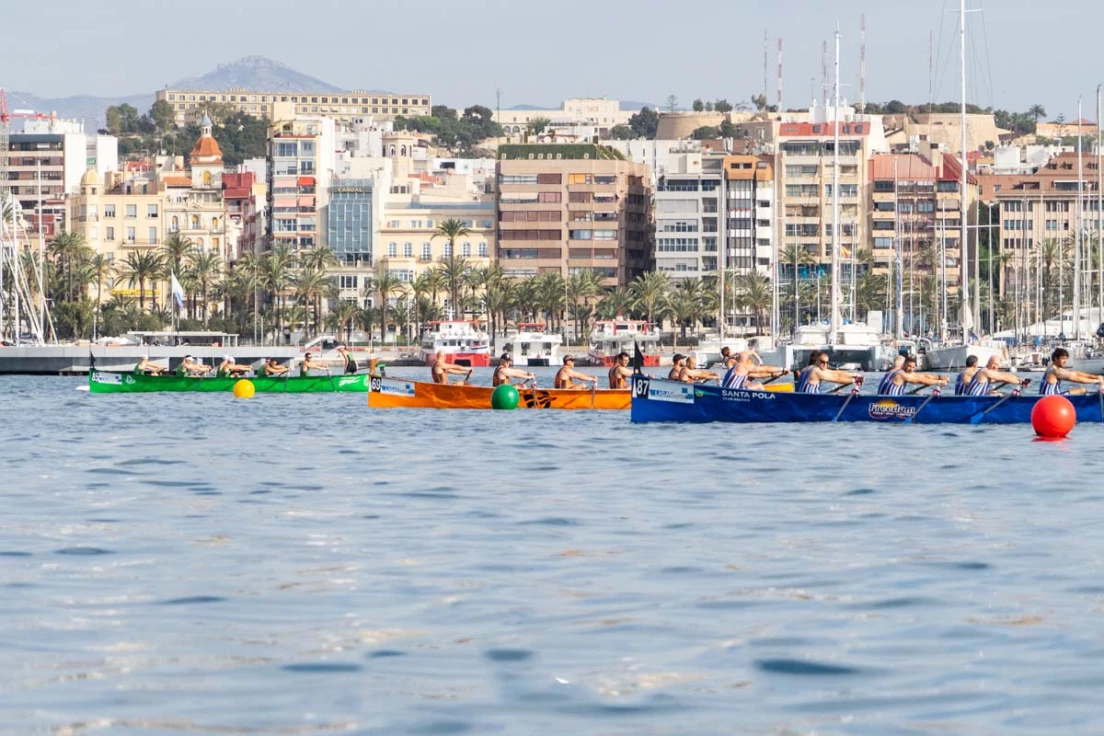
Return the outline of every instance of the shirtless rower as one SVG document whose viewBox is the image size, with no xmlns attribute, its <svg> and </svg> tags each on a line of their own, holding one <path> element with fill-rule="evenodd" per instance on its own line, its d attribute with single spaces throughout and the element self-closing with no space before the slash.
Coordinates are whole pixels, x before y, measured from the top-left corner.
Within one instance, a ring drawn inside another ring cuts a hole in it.
<svg viewBox="0 0 1104 736">
<path fill-rule="evenodd" d="M 686 357 L 681 354 L 676 353 L 673 357 L 673 362 L 672 367 L 667 378 L 670 380 L 676 381 L 680 380 L 681 373 L 685 365 Z"/>
<path fill-rule="evenodd" d="M 969 355 L 966 360 L 965 367 L 960 373 L 956 379 L 955 392 L 955 396 L 967 395 L 968 389 L 975 375 L 979 370 L 977 365 L 978 359 L 976 355 Z"/>
<path fill-rule="evenodd" d="M 703 382 L 711 380 L 718 380 L 719 376 L 715 373 L 711 371 L 697 368 L 696 360 L 692 355 L 686 358 L 685 365 L 680 372 L 678 380 L 690 383 L 699 382 Z"/>
<path fill-rule="evenodd" d="M 993 384 L 998 383 L 1005 383 L 1018 386 L 1021 381 L 1019 376 L 998 370 L 999 366 L 999 358 L 995 355 L 991 355 L 985 367 L 975 370 L 971 379 L 965 388 L 964 395 L 975 396 L 984 396 L 997 394 Z M 968 356 L 975 359 L 976 365 L 976 356 Z"/>
<path fill-rule="evenodd" d="M 146 375 L 159 376 L 167 369 L 165 367 L 152 362 L 149 357 L 149 355 L 145 355 L 134 369 L 134 373 L 140 375 Z"/>
<path fill-rule="evenodd" d="M 801 372 L 798 377 L 795 388 L 796 393 L 812 393 L 817 394 L 821 393 L 821 382 L 828 382 L 843 385 L 849 385 L 856 382 L 857 376 L 843 371 L 830 369 L 828 352 L 814 350 L 810 356 L 808 365 Z"/>
<path fill-rule="evenodd" d="M 449 385 L 448 374 L 465 374 L 466 378 L 458 383 L 465 384 L 472 373 L 472 369 L 455 364 L 450 363 L 446 360 L 444 352 L 437 352 L 435 358 L 435 362 L 431 371 L 433 381 L 436 383 Z"/>
<path fill-rule="evenodd" d="M 322 362 L 313 360 L 312 353 L 307 352 L 300 364 L 300 376 L 304 377 L 310 375 L 311 370 L 325 371 L 326 373 L 330 372 L 329 366 Z"/>
<path fill-rule="evenodd" d="M 948 377 L 915 372 L 917 359 L 909 355 L 905 360 L 900 371 L 895 374 L 884 395 L 901 396 L 905 394 L 905 384 L 915 384 L 923 386 L 939 386 L 946 385 L 949 381 Z"/>
<path fill-rule="evenodd" d="M 743 351 L 735 355 L 730 354 L 726 363 L 727 370 L 721 383 L 723 388 L 734 389 L 764 390 L 764 384 L 756 382 L 749 382 L 749 379 L 764 378 L 775 378 L 785 375 L 786 371 L 779 367 L 763 365 L 760 359 L 757 365 L 752 363 L 752 358 L 759 359 L 755 351 Z"/>
<path fill-rule="evenodd" d="M 1040 385 L 1040 395 L 1066 394 L 1071 395 L 1084 394 L 1088 390 L 1084 388 L 1075 388 L 1063 391 L 1061 384 L 1063 380 L 1074 383 L 1087 384 L 1096 384 L 1104 391 L 1104 376 L 1096 375 L 1064 368 L 1070 354 L 1063 348 L 1056 348 L 1051 355 L 1051 364 L 1047 370 Z"/>
<path fill-rule="evenodd" d="M 492 385 L 496 387 L 500 385 L 512 385 L 511 378 L 523 379 L 522 381 L 535 379 L 534 373 L 512 368 L 512 358 L 509 353 L 503 353 L 500 358 L 499 364 L 495 371 L 493 376 Z"/>
<path fill-rule="evenodd" d="M 628 386 L 627 379 L 631 378 L 633 374 L 633 370 L 629 367 L 630 355 L 626 352 L 622 352 L 617 355 L 615 364 L 608 373 L 609 389 L 626 389 Z"/>
<path fill-rule="evenodd" d="M 589 382 L 593 382 L 596 386 L 598 377 L 578 372 L 574 370 L 575 361 L 573 357 L 569 355 L 563 357 L 563 366 L 557 373 L 554 380 L 554 388 L 559 389 L 582 389 L 586 388 L 582 383 Z M 578 381 L 581 383 L 574 383 Z"/>
<path fill-rule="evenodd" d="M 290 369 L 286 366 L 279 364 L 276 358 L 271 358 L 271 357 L 266 360 L 262 370 L 262 375 L 268 377 L 274 377 L 284 375 L 289 373 Z"/>
</svg>

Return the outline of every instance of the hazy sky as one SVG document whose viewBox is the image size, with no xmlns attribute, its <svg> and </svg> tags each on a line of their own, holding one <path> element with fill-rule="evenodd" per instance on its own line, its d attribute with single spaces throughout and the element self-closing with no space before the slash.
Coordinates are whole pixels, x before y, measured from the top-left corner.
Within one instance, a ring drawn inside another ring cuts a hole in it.
<svg viewBox="0 0 1104 736">
<path fill-rule="evenodd" d="M 38 2 L 2 2 L 0 86 L 52 97 L 77 94 L 122 95 L 149 92 L 183 77 L 200 76 L 219 64 L 250 54 L 264 55 L 341 87 L 433 94 L 434 101 L 457 106 L 478 103 L 494 106 L 495 87 L 502 89 L 502 105 L 555 104 L 569 96 L 600 96 L 661 103 L 673 92 L 685 106 L 695 97 L 745 99 L 763 88 L 763 30 L 771 37 L 769 99 L 775 101 L 775 46 L 779 35 L 784 39 L 784 101 L 787 108 L 806 105 L 814 77 L 819 91 L 822 41 L 840 25 L 842 95 L 858 99 L 860 14 L 867 14 L 867 100 L 925 102 L 929 95 L 929 32 L 935 33 L 937 100 L 958 100 L 957 1 L 953 0 L 816 0 L 236 0 L 47 0 Z M 1060 111 L 1073 118 L 1078 94 L 1084 94 L 1086 117 L 1095 117 L 1095 88 L 1103 76 L 1099 36 L 1104 6 L 1085 0 L 970 0 L 966 5 L 984 10 L 967 17 L 969 101 L 1019 111 L 1039 101 L 1053 118 Z"/>
</svg>

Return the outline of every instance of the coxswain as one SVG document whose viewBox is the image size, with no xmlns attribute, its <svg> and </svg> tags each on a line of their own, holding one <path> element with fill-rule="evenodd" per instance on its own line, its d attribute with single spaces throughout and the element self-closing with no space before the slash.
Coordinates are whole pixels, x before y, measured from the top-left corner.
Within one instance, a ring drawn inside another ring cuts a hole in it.
<svg viewBox="0 0 1104 736">
<path fill-rule="evenodd" d="M 975 355 L 969 355 L 966 360 L 965 367 L 959 374 L 956 380 L 955 391 L 955 396 L 967 395 L 967 390 L 978 371 L 977 363 L 979 358 Z"/>
<path fill-rule="evenodd" d="M 262 375 L 266 377 L 275 377 L 287 374 L 291 371 L 287 366 L 279 364 L 276 358 L 271 358 L 271 357 L 266 360 L 262 370 Z"/>
<path fill-rule="evenodd" d="M 680 380 L 681 373 L 685 365 L 685 356 L 676 353 L 672 358 L 673 362 L 672 367 L 667 378 L 676 381 Z"/>
<path fill-rule="evenodd" d="M 240 377 L 251 369 L 249 365 L 237 365 L 232 355 L 226 355 L 216 369 L 216 375 L 219 377 Z"/>
<path fill-rule="evenodd" d="M 711 371 L 702 369 L 697 369 L 696 364 L 696 359 L 692 356 L 688 356 L 685 361 L 685 365 L 680 372 L 678 381 L 690 383 L 699 382 L 703 382 L 711 380 L 719 380 L 719 376 L 715 373 Z"/>
<path fill-rule="evenodd" d="M 330 372 L 328 364 L 313 360 L 312 353 L 307 352 L 300 364 L 300 376 L 303 377 L 309 376 L 311 370 Z"/>
<path fill-rule="evenodd" d="M 511 378 L 523 379 L 522 381 L 535 379 L 534 373 L 512 368 L 512 358 L 509 353 L 503 353 L 500 358 L 499 364 L 493 373 L 492 385 L 496 387 L 500 385 L 512 385 Z"/>
<path fill-rule="evenodd" d="M 1083 388 L 1063 389 L 1061 384 L 1063 380 L 1081 384 L 1096 384 L 1104 391 L 1104 376 L 1064 368 L 1069 358 L 1069 352 L 1063 348 L 1056 348 L 1051 355 L 1050 363 L 1040 385 L 1040 395 L 1047 395 L 1061 394 L 1068 395 L 1086 394 L 1087 389 Z"/>
<path fill-rule="evenodd" d="M 923 386 L 942 386 L 950 382 L 946 376 L 937 376 L 930 374 L 915 372 L 917 360 L 914 356 L 907 356 L 900 371 L 896 372 L 886 391 L 880 393 L 891 396 L 901 396 L 905 394 L 905 384 L 917 384 Z"/>
<path fill-rule="evenodd" d="M 821 382 L 828 382 L 843 385 L 849 385 L 856 382 L 857 376 L 842 371 L 829 368 L 829 356 L 827 352 L 814 350 L 810 356 L 809 363 L 799 374 L 795 388 L 796 393 L 821 393 Z"/>
<path fill-rule="evenodd" d="M 877 392 L 879 395 L 888 393 L 893 380 L 898 372 L 900 372 L 905 360 L 905 356 L 900 354 L 895 357 L 892 369 L 886 372 L 879 384 Z"/>
<path fill-rule="evenodd" d="M 444 352 L 438 352 L 435 357 L 435 361 L 431 371 L 432 378 L 434 383 L 449 385 L 448 374 L 465 374 L 466 378 L 458 383 L 465 384 L 472 373 L 473 369 L 450 363 L 446 360 Z"/>
<path fill-rule="evenodd" d="M 336 350 L 343 360 L 344 366 L 344 373 L 347 375 L 352 375 L 357 373 L 359 369 L 358 365 L 351 355 L 346 345 L 342 344 L 337 346 Z"/>
<path fill-rule="evenodd" d="M 133 372 L 137 375 L 144 375 L 159 376 L 167 369 L 165 367 L 152 362 L 149 357 L 149 355 L 145 355 L 142 359 L 136 366 Z"/>
<path fill-rule="evenodd" d="M 596 388 L 598 377 L 574 371 L 575 359 L 569 355 L 563 357 L 563 366 L 557 373 L 554 380 L 554 388 L 559 389 L 583 389 L 587 387 L 583 384 L 587 382 L 593 382 Z"/>
<path fill-rule="evenodd" d="M 727 370 L 721 382 L 722 388 L 736 389 L 764 390 L 764 385 L 757 382 L 751 382 L 750 379 L 763 378 L 778 378 L 786 373 L 785 368 L 763 365 L 757 354 L 750 350 L 741 352 L 735 355 L 729 354 L 725 366 Z M 752 363 L 753 358 L 758 360 L 757 364 Z"/>
<path fill-rule="evenodd" d="M 975 370 L 970 381 L 966 386 L 963 395 L 976 396 L 984 396 L 997 394 L 993 387 L 993 383 L 1004 383 L 1016 385 L 1020 385 L 1020 376 L 998 370 L 999 366 L 999 358 L 993 354 L 988 360 L 985 368 Z M 968 356 L 973 359 L 976 365 L 976 356 Z"/>
<path fill-rule="evenodd" d="M 630 379 L 633 374 L 633 370 L 629 367 L 630 355 L 626 352 L 622 352 L 617 355 L 615 365 L 608 371 L 609 388 L 615 390 L 628 388 L 628 384 L 627 379 Z"/>
</svg>

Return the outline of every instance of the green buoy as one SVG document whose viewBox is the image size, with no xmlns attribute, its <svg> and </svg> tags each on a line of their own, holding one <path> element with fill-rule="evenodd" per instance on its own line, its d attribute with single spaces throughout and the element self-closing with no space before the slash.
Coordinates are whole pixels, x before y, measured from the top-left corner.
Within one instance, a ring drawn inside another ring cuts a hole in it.
<svg viewBox="0 0 1104 736">
<path fill-rule="evenodd" d="M 517 408 L 520 399 L 519 394 L 516 388 L 507 384 L 503 384 L 496 387 L 491 396 L 491 408 L 497 410 L 512 410 Z"/>
</svg>

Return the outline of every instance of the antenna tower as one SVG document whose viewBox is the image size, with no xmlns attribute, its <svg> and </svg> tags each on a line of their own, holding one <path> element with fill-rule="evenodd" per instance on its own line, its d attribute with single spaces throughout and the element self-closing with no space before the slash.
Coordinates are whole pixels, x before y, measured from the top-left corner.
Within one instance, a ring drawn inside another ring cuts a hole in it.
<svg viewBox="0 0 1104 736">
<path fill-rule="evenodd" d="M 859 110 L 860 114 L 865 114 L 866 98 L 866 31 L 865 14 L 861 14 L 860 40 L 860 95 Z"/>
<path fill-rule="evenodd" d="M 780 36 L 777 41 L 777 107 L 779 113 L 783 112 L 783 41 Z"/>
</svg>

